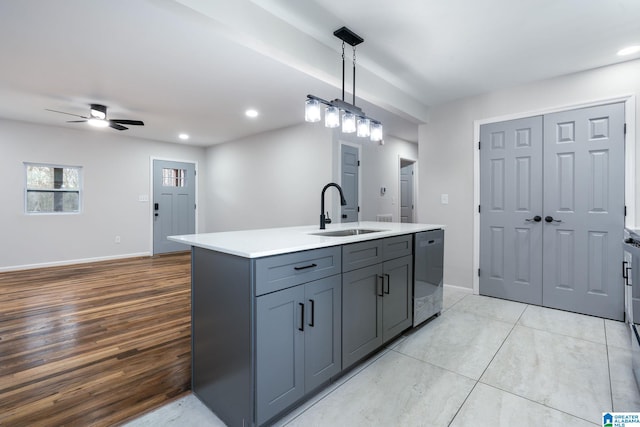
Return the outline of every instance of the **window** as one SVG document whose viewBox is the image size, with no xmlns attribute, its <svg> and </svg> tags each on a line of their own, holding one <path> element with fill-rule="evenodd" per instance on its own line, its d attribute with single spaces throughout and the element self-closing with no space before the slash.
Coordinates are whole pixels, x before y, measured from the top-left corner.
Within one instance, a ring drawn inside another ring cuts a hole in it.
<svg viewBox="0 0 640 427">
<path fill-rule="evenodd" d="M 162 182 L 164 187 L 185 187 L 186 183 L 186 169 L 181 169 L 163 168 L 162 173 Z"/>
<path fill-rule="evenodd" d="M 41 164 L 25 163 L 26 186 L 25 191 L 25 212 L 30 213 L 79 213 L 81 205 L 81 188 L 82 168 L 74 166 L 62 166 Z"/>
</svg>

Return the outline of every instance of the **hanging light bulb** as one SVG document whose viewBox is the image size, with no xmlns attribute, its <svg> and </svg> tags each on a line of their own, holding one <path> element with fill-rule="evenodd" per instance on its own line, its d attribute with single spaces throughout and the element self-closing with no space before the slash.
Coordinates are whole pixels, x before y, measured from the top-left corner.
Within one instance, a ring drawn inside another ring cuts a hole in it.
<svg viewBox="0 0 640 427">
<path fill-rule="evenodd" d="M 370 135 L 370 119 L 362 117 L 357 118 L 357 136 L 360 137 L 369 137 Z"/>
<path fill-rule="evenodd" d="M 342 116 L 342 132 L 345 133 L 352 133 L 356 131 L 356 119 L 354 114 L 349 112 L 345 111 Z"/>
<path fill-rule="evenodd" d="M 305 121 L 310 122 L 317 122 L 321 120 L 320 104 L 325 105 L 325 127 L 332 128 L 341 127 L 343 133 L 356 133 L 358 137 L 369 137 L 373 141 L 382 141 L 382 125 L 377 120 L 369 118 L 361 109 L 355 105 L 356 99 L 356 46 L 365 40 L 344 26 L 332 33 L 342 41 L 342 98 L 329 101 L 325 100 L 314 95 L 307 95 L 305 106 Z M 352 103 L 345 101 L 345 47 L 348 43 L 353 49 L 353 80 Z"/>
<path fill-rule="evenodd" d="M 370 140 L 376 142 L 382 141 L 383 137 L 383 127 L 381 123 L 373 122 L 375 123 L 371 123 L 370 130 Z"/>
<path fill-rule="evenodd" d="M 307 98 L 305 105 L 305 122 L 317 122 L 321 120 L 321 116 L 320 103 L 317 99 Z"/>
<path fill-rule="evenodd" d="M 339 127 L 340 123 L 339 113 L 339 109 L 334 106 L 328 106 L 325 110 L 325 127 L 332 128 Z"/>
</svg>

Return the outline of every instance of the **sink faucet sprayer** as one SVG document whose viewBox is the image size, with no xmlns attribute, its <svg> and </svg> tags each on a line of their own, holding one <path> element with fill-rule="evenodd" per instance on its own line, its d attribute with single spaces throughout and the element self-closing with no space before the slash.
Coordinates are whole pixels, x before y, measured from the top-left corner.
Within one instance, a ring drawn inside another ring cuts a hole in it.
<svg viewBox="0 0 640 427">
<path fill-rule="evenodd" d="M 324 199 L 325 192 L 329 187 L 333 187 L 337 188 L 340 194 L 341 202 L 341 206 L 345 206 L 347 203 L 344 197 L 342 189 L 338 184 L 334 183 L 329 183 L 322 189 L 321 196 L 321 206 L 320 225 L 320 229 L 325 229 L 325 224 L 331 222 L 330 218 L 325 217 L 324 210 L 324 203 L 325 197 Z"/>
</svg>

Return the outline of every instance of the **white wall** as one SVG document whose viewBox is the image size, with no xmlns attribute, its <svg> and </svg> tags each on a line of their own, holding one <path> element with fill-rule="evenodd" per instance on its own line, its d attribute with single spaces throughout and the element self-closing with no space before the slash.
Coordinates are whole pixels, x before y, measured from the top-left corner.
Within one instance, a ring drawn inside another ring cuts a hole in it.
<svg viewBox="0 0 640 427">
<path fill-rule="evenodd" d="M 331 130 L 319 124 L 303 124 L 209 147 L 206 152 L 207 172 L 204 197 L 207 205 L 207 232 L 315 224 L 319 223 L 320 195 L 323 186 L 331 180 L 332 145 Z"/>
<path fill-rule="evenodd" d="M 386 136 L 384 146 L 377 143 L 364 143 L 361 152 L 361 220 L 366 221 L 376 221 L 376 214 L 392 214 L 394 222 L 399 222 L 400 192 L 400 158 L 418 161 L 418 145 L 413 143 L 389 136 Z M 385 195 L 381 194 L 381 187 L 386 187 Z"/>
<path fill-rule="evenodd" d="M 638 60 L 612 66 L 538 82 L 457 101 L 432 109 L 430 113 L 430 122 L 419 129 L 420 189 L 418 216 L 419 222 L 438 223 L 446 224 L 445 267 L 445 280 L 447 284 L 471 288 L 474 275 L 473 254 L 474 216 L 477 208 L 474 204 L 474 151 L 477 147 L 474 138 L 474 121 L 525 113 L 536 113 L 629 95 L 640 96 L 640 61 Z M 443 192 L 449 194 L 449 205 L 440 204 L 440 196 Z M 636 123 L 640 123 L 640 110 L 635 108 Z M 628 135 L 638 135 L 635 129 L 628 129 Z"/>
<path fill-rule="evenodd" d="M 302 124 L 214 146 L 207 148 L 207 175 L 205 187 L 207 208 L 207 232 L 315 224 L 319 223 L 321 189 L 329 182 L 340 182 L 339 168 L 339 143 L 343 136 L 319 124 Z M 361 149 L 361 220 L 375 220 L 376 213 L 393 213 L 396 221 L 398 213 L 399 181 L 399 157 L 418 160 L 417 144 L 391 137 L 387 137 L 383 146 L 359 139 L 352 139 Z M 332 219 L 339 219 L 339 198 L 331 189 L 325 197 L 325 210 L 329 211 Z M 387 186 L 387 195 L 380 196 L 380 186 Z"/>
<path fill-rule="evenodd" d="M 108 129 L 96 129 L 88 130 L 36 125 L 16 121 L 0 120 L 0 180 L 3 184 L 0 208 L 0 271 L 32 266 L 61 264 L 94 259 L 105 259 L 136 255 L 147 255 L 151 253 L 151 223 L 150 202 L 138 202 L 138 195 L 151 195 L 150 174 L 150 158 L 155 157 L 198 162 L 201 186 L 205 163 L 205 149 L 132 138 Z M 25 215 L 24 210 L 24 162 L 31 162 L 83 166 L 84 189 L 82 213 L 77 215 Z M 198 229 L 203 230 L 206 211 L 200 206 Z M 121 244 L 115 244 L 115 235 L 121 236 Z"/>
</svg>

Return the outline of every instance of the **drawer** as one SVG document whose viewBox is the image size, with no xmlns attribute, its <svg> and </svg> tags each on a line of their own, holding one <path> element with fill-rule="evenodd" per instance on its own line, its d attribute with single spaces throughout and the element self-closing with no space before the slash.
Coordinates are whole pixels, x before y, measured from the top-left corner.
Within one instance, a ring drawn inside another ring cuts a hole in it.
<svg viewBox="0 0 640 427">
<path fill-rule="evenodd" d="M 381 263 L 383 259 L 382 254 L 382 243 L 384 239 L 374 240 L 349 244 L 343 246 L 342 255 L 342 270 L 346 272 L 371 265 Z"/>
<path fill-rule="evenodd" d="M 382 252 L 384 261 L 385 261 L 413 254 L 413 234 L 391 237 L 383 239 L 383 245 Z"/>
<path fill-rule="evenodd" d="M 341 246 L 332 247 L 291 253 L 256 259 L 255 264 L 255 286 L 256 296 L 276 291 L 300 284 L 341 273 Z"/>
</svg>

